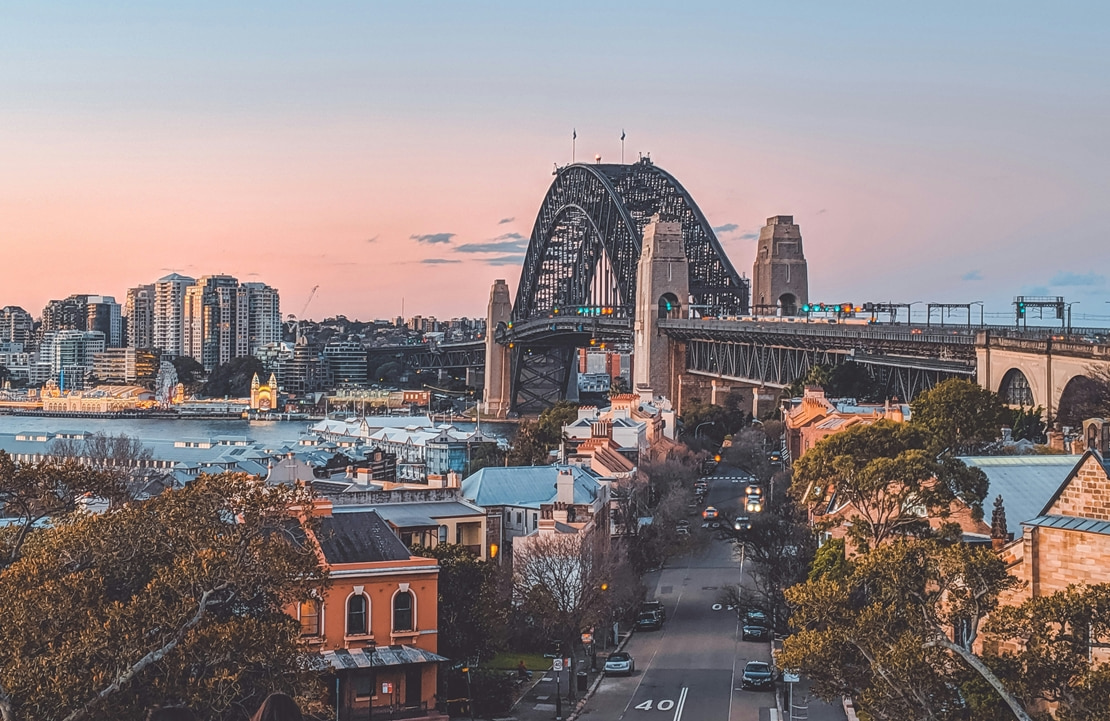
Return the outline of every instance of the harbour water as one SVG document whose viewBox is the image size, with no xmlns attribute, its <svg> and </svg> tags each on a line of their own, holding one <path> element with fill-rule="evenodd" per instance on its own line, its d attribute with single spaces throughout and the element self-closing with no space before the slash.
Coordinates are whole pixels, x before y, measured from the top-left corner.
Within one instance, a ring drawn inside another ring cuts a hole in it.
<svg viewBox="0 0 1110 721">
<path fill-rule="evenodd" d="M 284 441 L 295 441 L 315 422 L 305 421 L 250 421 L 239 419 L 203 420 L 191 419 L 129 419 L 61 418 L 0 415 L 0 433 L 18 433 L 22 431 L 48 431 L 73 430 L 112 435 L 126 435 L 139 439 L 170 440 L 219 436 L 242 436 L 265 443 L 276 443 Z M 492 437 L 511 439 L 515 433 L 516 424 L 483 421 L 481 425 L 483 433 Z M 452 422 L 453 426 L 468 432 L 476 427 L 473 422 Z"/>
</svg>

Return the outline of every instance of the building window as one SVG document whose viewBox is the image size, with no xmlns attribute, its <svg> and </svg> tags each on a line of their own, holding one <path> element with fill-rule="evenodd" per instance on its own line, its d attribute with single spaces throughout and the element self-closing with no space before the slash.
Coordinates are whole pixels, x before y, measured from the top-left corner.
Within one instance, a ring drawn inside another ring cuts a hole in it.
<svg viewBox="0 0 1110 721">
<path fill-rule="evenodd" d="M 320 610 L 319 601 L 315 599 L 311 599 L 300 603 L 300 613 L 301 635 L 304 637 L 315 637 L 320 635 Z"/>
<path fill-rule="evenodd" d="M 445 525 L 440 525 L 438 531 L 438 542 L 442 544 L 446 544 L 448 540 L 448 527 Z"/>
<path fill-rule="evenodd" d="M 411 592 L 407 591 L 400 591 L 394 596 L 393 603 L 393 632 L 408 631 L 414 630 L 413 615 L 413 597 Z"/>
<path fill-rule="evenodd" d="M 357 594 L 350 597 L 347 603 L 347 635 L 364 635 L 368 633 L 367 618 L 368 620 L 368 601 L 365 595 Z"/>
<path fill-rule="evenodd" d="M 534 531 L 537 527 L 538 529 L 538 513 L 533 513 L 532 520 L 532 525 Z"/>
<path fill-rule="evenodd" d="M 521 512 L 517 512 L 517 524 L 518 526 L 522 525 L 523 521 L 522 520 L 522 514 Z"/>
</svg>

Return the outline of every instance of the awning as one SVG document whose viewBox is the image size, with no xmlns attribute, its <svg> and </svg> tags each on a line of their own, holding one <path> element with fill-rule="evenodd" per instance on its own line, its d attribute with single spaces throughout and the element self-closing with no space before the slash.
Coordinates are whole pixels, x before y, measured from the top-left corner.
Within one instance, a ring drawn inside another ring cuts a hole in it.
<svg viewBox="0 0 1110 721">
<path fill-rule="evenodd" d="M 322 659 L 332 668 L 339 670 L 406 665 L 411 664 L 444 662 L 449 659 L 428 651 L 404 645 L 382 647 L 375 647 L 371 649 L 358 649 L 352 650 L 344 649 L 321 651 Z"/>
</svg>

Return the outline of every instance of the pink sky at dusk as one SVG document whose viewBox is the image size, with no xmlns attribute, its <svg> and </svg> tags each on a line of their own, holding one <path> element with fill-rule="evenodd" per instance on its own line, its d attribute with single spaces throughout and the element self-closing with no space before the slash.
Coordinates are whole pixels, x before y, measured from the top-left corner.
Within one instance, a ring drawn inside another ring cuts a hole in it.
<svg viewBox="0 0 1110 721">
<path fill-rule="evenodd" d="M 0 52 L 0 118 L 0 305 L 21 305 L 37 316 L 47 300 L 81 292 L 116 296 L 173 271 L 195 276 L 222 272 L 280 288 L 283 313 L 297 313 L 315 284 L 321 287 L 307 315 L 372 319 L 405 315 L 483 316 L 491 282 L 499 277 L 516 286 L 520 264 L 491 265 L 505 253 L 466 253 L 455 249 L 516 233 L 527 238 L 555 164 L 569 161 L 571 128 L 578 129 L 577 160 L 619 161 L 621 129 L 627 130 L 627 159 L 645 151 L 687 187 L 713 226 L 736 226 L 719 237 L 740 273 L 751 273 L 754 234 L 769 215 L 792 214 L 802 228 L 814 300 L 984 301 L 1001 312 L 1012 295 L 1037 289 L 1085 298 L 1082 310 L 1105 314 L 1106 143 L 1097 121 L 1107 119 L 1107 96 L 1053 81 L 1069 68 L 1045 67 L 1019 41 L 999 35 L 984 42 L 1043 72 L 998 71 L 984 55 L 930 55 L 928 31 L 914 30 L 887 69 L 811 40 L 823 32 L 816 18 L 799 28 L 799 55 L 776 66 L 755 58 L 760 40 L 694 51 L 698 27 L 678 34 L 654 77 L 643 48 L 593 57 L 635 76 L 605 82 L 578 62 L 560 71 L 534 59 L 515 68 L 512 59 L 550 39 L 542 18 L 514 17 L 514 24 L 540 33 L 526 40 L 516 33 L 501 56 L 454 37 L 449 23 L 421 26 L 422 37 L 448 38 L 460 55 L 440 48 L 445 66 L 416 57 L 367 62 L 355 82 L 343 62 L 360 63 L 358 43 L 338 42 L 334 58 L 310 52 L 346 32 L 328 26 L 288 57 L 259 51 L 250 38 L 232 52 L 212 28 L 200 28 L 228 65 L 148 41 L 129 46 L 127 17 L 116 18 L 114 39 L 79 49 L 18 47 Z M 176 67 L 166 90 L 140 65 Z M 64 55 L 95 60 L 69 80 Z M 428 244 L 412 237 L 451 233 L 450 242 Z M 249 28 L 249 18 L 231 18 L 221 30 Z M 713 5 L 703 21 L 735 12 Z M 32 7 L 21 20 L 44 30 Z M 90 75 L 97 92 L 78 87 Z M 1083 257 L 1101 253 L 1101 268 Z M 958 50 L 973 39 L 953 37 Z M 112 59 L 117 47 L 128 63 Z"/>
</svg>

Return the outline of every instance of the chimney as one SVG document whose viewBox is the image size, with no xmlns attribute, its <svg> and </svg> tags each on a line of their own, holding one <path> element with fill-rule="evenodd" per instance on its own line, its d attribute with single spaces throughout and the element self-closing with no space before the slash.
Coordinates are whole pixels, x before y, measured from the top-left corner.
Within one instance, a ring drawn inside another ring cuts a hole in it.
<svg viewBox="0 0 1110 721">
<path fill-rule="evenodd" d="M 574 477 L 572 471 L 568 468 L 561 468 L 558 472 L 556 487 L 556 501 L 560 503 L 567 504 L 573 503 Z"/>
<path fill-rule="evenodd" d="M 557 523 L 567 524 L 568 520 L 568 507 L 567 503 L 557 502 L 552 506 L 552 518 Z"/>
<path fill-rule="evenodd" d="M 1051 449 L 1059 451 L 1062 453 L 1065 451 L 1065 444 L 1064 435 L 1058 424 L 1055 427 L 1047 432 L 1047 439 L 1048 445 Z"/>
<path fill-rule="evenodd" d="M 461 488 L 461 475 L 457 472 L 453 471 L 449 471 L 446 480 L 446 488 L 455 489 Z"/>
<path fill-rule="evenodd" d="M 355 470 L 353 465 L 348 465 L 346 468 L 346 478 L 350 480 L 356 480 L 356 475 Z"/>
<path fill-rule="evenodd" d="M 429 488 L 435 488 L 437 489 L 446 487 L 446 478 L 441 474 L 427 474 L 427 480 Z"/>
<path fill-rule="evenodd" d="M 1001 429 L 1001 435 L 1003 443 L 1012 443 L 1012 428 L 1008 426 L 1003 426 Z"/>
<path fill-rule="evenodd" d="M 992 549 L 997 552 L 1002 549 L 1009 539 L 1006 514 L 1002 496 L 998 495 L 995 500 L 992 514 L 991 531 L 991 539 Z"/>
</svg>

